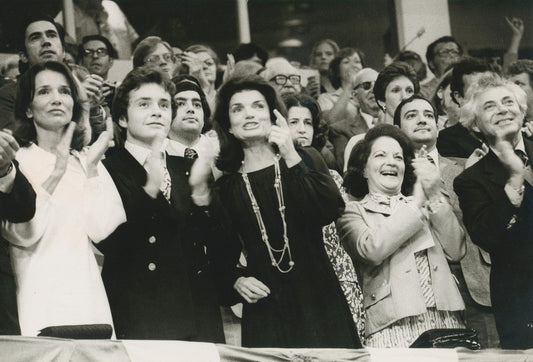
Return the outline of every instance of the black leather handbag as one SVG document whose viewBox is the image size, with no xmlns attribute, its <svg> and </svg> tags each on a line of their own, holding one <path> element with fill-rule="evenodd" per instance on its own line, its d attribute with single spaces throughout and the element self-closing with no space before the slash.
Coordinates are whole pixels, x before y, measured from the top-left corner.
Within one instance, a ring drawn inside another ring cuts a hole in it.
<svg viewBox="0 0 533 362">
<path fill-rule="evenodd" d="M 73 325 L 53 326 L 47 327 L 41 330 L 39 336 L 44 336 L 71 339 L 110 339 L 113 332 L 112 326 L 108 324 L 88 324 L 84 325 Z"/>
<path fill-rule="evenodd" d="M 477 332 L 472 329 L 431 329 L 423 333 L 413 342 L 409 348 L 447 348 L 464 347 L 473 350 L 479 350 L 481 347 L 478 340 Z"/>
</svg>

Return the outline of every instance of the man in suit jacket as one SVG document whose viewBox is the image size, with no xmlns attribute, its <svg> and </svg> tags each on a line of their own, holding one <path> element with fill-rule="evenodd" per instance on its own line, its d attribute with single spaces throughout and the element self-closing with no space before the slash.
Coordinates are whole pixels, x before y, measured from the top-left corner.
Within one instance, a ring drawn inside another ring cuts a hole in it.
<svg viewBox="0 0 533 362">
<path fill-rule="evenodd" d="M 493 314 L 490 308 L 491 304 L 489 288 L 490 262 L 490 256 L 473 243 L 467 233 L 465 233 L 467 252 L 465 256 L 460 262 L 450 263 L 450 268 L 459 283 L 459 288 L 466 305 L 465 316 L 468 326 L 478 331 L 479 341 L 484 348 L 498 348 L 498 338 Z M 395 113 L 394 123 L 399 126 L 413 142 L 419 156 L 423 153 L 437 166 L 443 181 L 443 191 L 459 221 L 463 220 L 457 196 L 453 190 L 453 182 L 456 176 L 460 174 L 464 168 L 458 161 L 442 157 L 436 149 L 438 134 L 437 121 L 437 113 L 431 102 L 420 96 L 415 95 L 399 104 Z"/>
<path fill-rule="evenodd" d="M 11 222 L 23 222 L 31 219 L 35 212 L 35 194 L 32 187 L 22 173 L 18 171 L 15 160 L 15 154 L 19 147 L 16 141 L 9 132 L 0 130 L 0 220 L 7 220 Z M 10 259 L 9 246 L 8 242 L 0 236 L 0 335 L 16 335 L 20 334 L 20 330 L 18 319 L 16 293 L 16 287 Z"/>
<path fill-rule="evenodd" d="M 533 142 L 521 133 L 526 107 L 526 97 L 524 92 L 515 85 L 495 75 L 487 75 L 478 79 L 468 92 L 465 104 L 462 111 L 461 122 L 468 128 L 480 131 L 490 149 L 484 157 L 457 177 L 453 185 L 459 197 L 465 225 L 473 241 L 491 254 L 492 266 L 490 280 L 492 305 L 502 348 L 512 348 L 525 349 L 533 347 L 533 188 L 533 174 L 527 158 L 533 157 Z M 533 132 L 533 126 L 529 123 L 526 127 L 526 134 L 530 137 Z"/>
<path fill-rule="evenodd" d="M 105 257 L 102 275 L 108 296 L 118 338 L 151 339 L 172 339 L 217 342 L 224 343 L 224 338 L 217 297 L 215 290 L 203 276 L 208 273 L 208 267 L 196 253 L 204 235 L 212 232 L 210 220 L 206 214 L 192 203 L 187 178 L 192 161 L 182 157 L 165 156 L 163 142 L 168 133 L 175 109 L 172 97 L 175 90 L 174 85 L 159 70 L 141 67 L 129 73 L 117 91 L 113 107 L 113 119 L 126 129 L 127 136 L 124 147 L 115 151 L 104 163 L 113 179 L 121 196 L 128 221 L 118 227 L 112 235 L 98 245 Z"/>
</svg>

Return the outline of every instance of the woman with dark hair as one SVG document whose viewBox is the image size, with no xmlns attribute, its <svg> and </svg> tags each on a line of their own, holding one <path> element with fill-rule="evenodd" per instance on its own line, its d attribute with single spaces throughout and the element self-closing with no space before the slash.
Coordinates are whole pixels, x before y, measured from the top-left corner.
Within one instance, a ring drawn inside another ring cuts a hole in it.
<svg viewBox="0 0 533 362">
<path fill-rule="evenodd" d="M 355 74 L 365 67 L 364 55 L 360 50 L 353 48 L 343 48 L 338 52 L 336 56 L 329 65 L 329 76 L 332 85 L 336 91 L 321 94 L 318 99 L 318 102 L 322 111 L 324 119 L 330 124 L 340 121 L 347 118 L 351 119 L 355 118 L 358 112 L 358 106 L 352 96 Z"/>
<path fill-rule="evenodd" d="M 363 301 L 361 289 L 357 277 L 355 269 L 349 256 L 340 243 L 334 221 L 332 223 L 323 227 L 323 239 L 327 254 L 331 262 L 344 293 L 355 323 L 360 334 L 360 339 L 364 340 L 364 312 L 362 307 Z M 307 147 L 311 146 L 320 152 L 325 143 L 325 134 L 328 126 L 320 124 L 319 113 L 319 107 L 315 100 L 306 95 L 291 95 L 283 98 L 285 104 L 288 111 L 287 120 L 292 138 L 295 144 L 303 147 Z M 349 201 L 347 194 L 342 186 L 343 180 L 337 171 L 330 168 L 329 172 L 336 184 L 345 202 Z"/>
<path fill-rule="evenodd" d="M 22 335 L 36 336 L 41 329 L 49 326 L 86 324 L 112 324 L 110 308 L 90 240 L 99 241 L 125 219 L 120 199 L 112 180 L 100 161 L 112 138 L 112 125 L 108 121 L 108 128 L 90 148 L 84 148 L 88 139 L 84 131 L 85 121 L 78 85 L 67 67 L 61 63 L 51 61 L 34 65 L 19 80 L 15 111 L 16 118 L 21 125 L 16 134 L 21 147 L 16 156 L 21 172 L 26 176 L 36 193 L 36 211 L 33 219 L 24 223 L 3 223 L 2 235 L 10 242 L 18 288 L 17 297 L 20 324 Z"/>
<path fill-rule="evenodd" d="M 310 67 L 319 71 L 320 77 L 320 93 L 334 92 L 336 90 L 331 83 L 328 74 L 329 66 L 331 62 L 335 57 L 339 51 L 339 47 L 336 42 L 330 39 L 323 39 L 316 42 L 312 48 L 309 63 Z"/>
<path fill-rule="evenodd" d="M 392 124 L 395 110 L 398 104 L 404 99 L 408 98 L 414 94 L 418 93 L 420 89 L 419 82 L 415 71 L 408 63 L 397 61 L 384 68 L 379 74 L 374 85 L 374 95 L 379 107 L 385 114 L 385 123 Z"/>
<path fill-rule="evenodd" d="M 232 265 L 236 265 L 242 242 L 247 261 L 247 269 L 228 281 L 244 302 L 242 325 L 242 345 L 249 347 L 330 347 L 357 348 L 361 346 L 351 314 L 322 242 L 322 226 L 329 224 L 338 217 L 344 203 L 321 157 L 313 148 L 296 151 L 285 117 L 285 108 L 272 86 L 260 77 L 231 78 L 219 91 L 214 120 L 220 143 L 220 153 L 215 164 L 226 174 L 217 181 L 215 195 L 220 199 L 228 217 L 228 228 L 234 230 L 236 235 L 226 249 L 238 250 Z"/>
<path fill-rule="evenodd" d="M 349 202 L 344 213 L 337 223 L 340 239 L 351 257 L 357 262 L 363 284 L 364 306 L 366 314 L 366 345 L 373 347 L 407 347 L 426 330 L 438 328 L 465 328 L 460 313 L 465 307 L 446 260 L 459 261 L 465 254 L 464 234 L 450 206 L 440 191 L 441 179 L 433 171 L 434 167 L 422 153 L 415 159 L 413 146 L 407 136 L 397 127 L 381 123 L 368 131 L 363 139 L 354 147 L 349 160 L 344 185 L 349 193 L 359 200 Z"/>
</svg>

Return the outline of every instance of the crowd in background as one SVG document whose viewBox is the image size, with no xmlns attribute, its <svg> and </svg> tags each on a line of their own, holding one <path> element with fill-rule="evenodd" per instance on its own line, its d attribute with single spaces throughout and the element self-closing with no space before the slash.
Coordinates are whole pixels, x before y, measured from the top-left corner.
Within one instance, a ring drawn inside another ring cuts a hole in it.
<svg viewBox="0 0 533 362">
<path fill-rule="evenodd" d="M 243 347 L 314 347 L 318 348 L 409 347 L 428 329 L 475 330 L 481 348 L 533 348 L 533 173 L 529 159 L 533 156 L 533 60 L 517 58 L 524 25 L 519 18 L 506 18 L 513 37 L 500 65 L 466 55 L 459 40 L 448 35 L 431 42 L 424 56 L 403 50 L 380 69 L 366 67 L 364 49 L 340 47 L 332 38 L 314 44 L 307 67 L 298 68 L 286 58 L 270 56 L 259 44 L 241 44 L 228 55 L 226 65 L 208 44 L 176 45 L 154 35 L 141 39 L 112 1 L 102 1 L 106 9 L 97 16 L 76 2 L 77 45 L 66 43 L 64 29 L 50 17 L 41 14 L 21 21 L 18 58 L 9 58 L 1 68 L 0 109 L 0 215 L 2 223 L 0 243 L 0 334 L 35 336 L 49 326 L 108 324 L 113 339 L 167 339 L 228 343 L 232 328 L 241 333 Z M 132 59 L 133 69 L 118 84 L 107 80 L 115 58 Z"/>
</svg>

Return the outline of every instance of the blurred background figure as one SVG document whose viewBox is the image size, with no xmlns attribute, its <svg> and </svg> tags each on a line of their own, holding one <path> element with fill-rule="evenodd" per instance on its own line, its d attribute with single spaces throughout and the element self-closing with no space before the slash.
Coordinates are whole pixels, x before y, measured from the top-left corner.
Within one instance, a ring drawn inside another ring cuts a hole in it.
<svg viewBox="0 0 533 362">
<path fill-rule="evenodd" d="M 19 75 L 19 71 L 18 67 L 19 63 L 19 56 L 12 56 L 4 60 L 0 68 L 0 87 L 4 86 L 7 83 L 11 82 L 16 83 L 17 77 Z"/>
<path fill-rule="evenodd" d="M 431 97 L 434 92 L 441 76 L 453 65 L 459 61 L 463 53 L 463 50 L 460 44 L 451 36 L 443 36 L 429 44 L 426 51 L 426 58 L 428 66 L 434 75 L 434 77 L 425 82 L 421 87 L 421 94 L 427 98 Z M 419 81 L 423 81 L 423 79 L 419 79 Z"/>
<path fill-rule="evenodd" d="M 319 93 L 335 92 L 336 88 L 331 83 L 328 73 L 330 64 L 340 50 L 336 42 L 330 39 L 324 39 L 315 43 L 312 47 L 309 62 L 310 67 L 319 71 L 320 77 L 319 81 L 320 89 Z"/>
<path fill-rule="evenodd" d="M 507 70 L 507 75 L 508 79 L 520 87 L 526 93 L 527 99 L 527 111 L 525 117 L 524 122 L 533 121 L 533 60 L 525 59 L 521 59 L 510 64 Z"/>
</svg>

